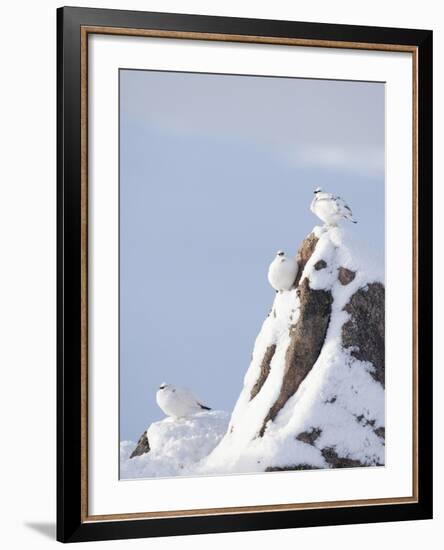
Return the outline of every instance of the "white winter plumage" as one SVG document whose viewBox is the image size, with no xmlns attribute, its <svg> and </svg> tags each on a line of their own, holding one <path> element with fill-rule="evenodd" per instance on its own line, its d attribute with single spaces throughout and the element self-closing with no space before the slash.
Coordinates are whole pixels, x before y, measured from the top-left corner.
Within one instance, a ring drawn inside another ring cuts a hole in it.
<svg viewBox="0 0 444 550">
<path fill-rule="evenodd" d="M 310 207 L 311 211 L 325 223 L 330 226 L 336 226 L 341 220 L 346 219 L 354 223 L 358 223 L 353 218 L 352 212 L 350 208 L 343 199 L 330 193 L 324 192 L 319 188 L 314 191 L 315 195 Z"/>
<path fill-rule="evenodd" d="M 182 388 L 169 384 L 162 384 L 159 388 L 156 394 L 156 401 L 158 405 L 166 415 L 175 418 L 185 417 L 206 410 L 211 410 L 210 408 L 200 403 L 198 400 L 190 390 L 186 388 Z"/>
<path fill-rule="evenodd" d="M 283 251 L 278 251 L 275 258 L 271 264 L 268 271 L 268 279 L 272 287 L 277 291 L 290 290 L 294 284 L 298 271 L 298 264 L 295 258 L 287 257 Z"/>
</svg>

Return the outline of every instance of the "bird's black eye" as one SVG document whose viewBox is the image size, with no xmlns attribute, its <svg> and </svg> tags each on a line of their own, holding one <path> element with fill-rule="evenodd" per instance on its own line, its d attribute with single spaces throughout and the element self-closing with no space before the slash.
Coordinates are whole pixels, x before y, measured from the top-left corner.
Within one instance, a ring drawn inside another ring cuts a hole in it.
<svg viewBox="0 0 444 550">
<path fill-rule="evenodd" d="M 175 392 L 177 390 L 173 389 L 172 392 Z"/>
</svg>

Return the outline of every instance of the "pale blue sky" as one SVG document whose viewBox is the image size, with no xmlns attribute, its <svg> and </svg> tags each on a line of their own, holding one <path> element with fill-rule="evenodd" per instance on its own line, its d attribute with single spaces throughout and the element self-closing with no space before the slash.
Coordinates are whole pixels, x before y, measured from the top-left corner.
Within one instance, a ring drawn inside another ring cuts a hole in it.
<svg viewBox="0 0 444 550">
<path fill-rule="evenodd" d="M 352 228 L 375 251 L 384 254 L 384 84 L 372 83 L 128 70 L 120 70 L 120 417 L 121 439 L 137 439 L 150 423 L 164 416 L 155 403 L 155 392 L 162 381 L 188 386 L 210 407 L 231 411 L 240 392 L 256 336 L 275 296 L 267 281 L 267 268 L 279 248 L 294 254 L 302 240 L 319 221 L 308 209 L 315 186 L 345 197 L 359 223 Z"/>
</svg>

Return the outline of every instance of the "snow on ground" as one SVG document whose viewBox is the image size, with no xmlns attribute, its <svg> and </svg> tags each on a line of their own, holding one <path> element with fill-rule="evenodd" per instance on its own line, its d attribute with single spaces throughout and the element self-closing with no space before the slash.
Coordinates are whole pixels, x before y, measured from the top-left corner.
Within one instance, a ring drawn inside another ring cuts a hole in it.
<svg viewBox="0 0 444 550">
<path fill-rule="evenodd" d="M 149 426 L 147 433 L 150 449 L 149 453 L 133 458 L 129 458 L 136 445 L 134 442 L 123 441 L 120 445 L 120 479 L 182 476 L 180 475 L 189 475 L 202 458 L 208 455 L 220 441 L 227 429 L 229 414 L 223 411 L 207 411 L 176 419 L 168 417 Z"/>
</svg>

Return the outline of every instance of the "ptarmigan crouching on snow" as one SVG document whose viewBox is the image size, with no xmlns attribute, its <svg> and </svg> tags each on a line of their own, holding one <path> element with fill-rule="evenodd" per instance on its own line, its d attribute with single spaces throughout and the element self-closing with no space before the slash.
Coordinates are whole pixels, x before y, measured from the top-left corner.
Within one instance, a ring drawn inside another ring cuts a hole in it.
<svg viewBox="0 0 444 550">
<path fill-rule="evenodd" d="M 279 250 L 277 253 L 275 258 L 269 267 L 268 276 L 269 284 L 277 291 L 290 290 L 294 284 L 298 271 L 298 264 L 295 258 L 287 257 L 283 251 Z"/>
<path fill-rule="evenodd" d="M 354 219 L 351 209 L 341 197 L 325 192 L 321 188 L 317 187 L 314 192 L 315 196 L 312 201 L 310 208 L 313 213 L 317 216 L 325 223 L 330 226 L 337 226 L 340 221 L 344 219 L 351 221 L 353 223 L 358 223 Z"/>
<path fill-rule="evenodd" d="M 208 411 L 212 409 L 200 403 L 199 401 L 190 390 L 186 388 L 182 388 L 169 384 L 162 383 L 156 394 L 156 402 L 163 412 L 168 416 L 175 418 L 181 418 L 200 412 L 204 410 Z"/>
</svg>

